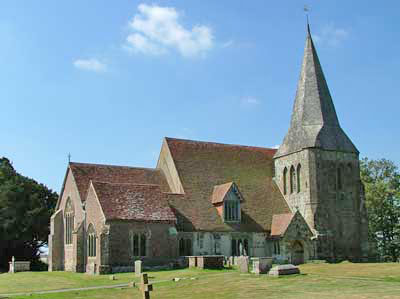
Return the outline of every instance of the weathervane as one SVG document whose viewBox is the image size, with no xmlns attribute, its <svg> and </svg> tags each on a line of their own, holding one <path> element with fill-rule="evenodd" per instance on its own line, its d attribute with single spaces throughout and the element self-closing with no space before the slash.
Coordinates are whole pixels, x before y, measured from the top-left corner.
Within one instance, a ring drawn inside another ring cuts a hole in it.
<svg viewBox="0 0 400 299">
<path fill-rule="evenodd" d="M 307 26 L 309 32 L 310 30 L 310 23 L 308 19 L 308 13 L 310 10 L 310 9 L 307 4 L 305 4 L 303 9 L 306 15 L 307 21 Z"/>
<path fill-rule="evenodd" d="M 309 23 L 309 12 L 310 10 L 308 5 L 304 5 L 304 8 L 303 8 L 306 15 L 307 21 L 307 26 Z"/>
</svg>

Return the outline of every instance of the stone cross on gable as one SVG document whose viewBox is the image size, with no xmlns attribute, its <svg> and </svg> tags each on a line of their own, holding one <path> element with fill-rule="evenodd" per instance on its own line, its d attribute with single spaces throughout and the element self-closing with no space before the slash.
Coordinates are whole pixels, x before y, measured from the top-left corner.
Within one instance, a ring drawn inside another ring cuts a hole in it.
<svg viewBox="0 0 400 299">
<path fill-rule="evenodd" d="M 150 285 L 148 282 L 148 274 L 144 273 L 141 276 L 141 283 L 140 288 L 142 293 L 143 299 L 150 299 L 150 292 L 153 291 L 153 287 L 151 283 Z"/>
</svg>

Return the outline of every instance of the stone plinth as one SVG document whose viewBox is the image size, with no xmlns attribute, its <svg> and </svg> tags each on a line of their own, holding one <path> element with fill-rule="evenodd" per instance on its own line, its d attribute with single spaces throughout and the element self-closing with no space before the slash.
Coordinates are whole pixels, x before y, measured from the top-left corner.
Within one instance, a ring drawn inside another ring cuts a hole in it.
<svg viewBox="0 0 400 299">
<path fill-rule="evenodd" d="M 299 268 L 291 264 L 288 264 L 284 265 L 279 265 L 274 267 L 269 271 L 269 275 L 274 276 L 288 275 L 295 274 L 300 274 L 300 272 Z"/>
<path fill-rule="evenodd" d="M 203 269 L 223 269 L 224 261 L 224 256 L 220 256 L 214 255 L 216 256 L 197 256 L 197 267 Z"/>
<path fill-rule="evenodd" d="M 252 273 L 259 274 L 267 274 L 269 270 L 270 270 L 272 266 L 273 258 L 271 257 L 257 257 L 255 258 L 251 258 L 253 265 Z"/>
</svg>

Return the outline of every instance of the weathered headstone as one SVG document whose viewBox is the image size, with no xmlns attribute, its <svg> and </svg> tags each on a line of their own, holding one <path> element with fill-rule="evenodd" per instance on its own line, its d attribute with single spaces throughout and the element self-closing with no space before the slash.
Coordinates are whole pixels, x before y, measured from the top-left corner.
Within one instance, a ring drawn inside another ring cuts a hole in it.
<svg viewBox="0 0 400 299">
<path fill-rule="evenodd" d="M 241 256 L 237 258 L 237 264 L 240 272 L 248 273 L 249 271 L 249 258 L 246 256 Z"/>
<path fill-rule="evenodd" d="M 190 256 L 188 257 L 189 261 L 189 268 L 196 267 L 197 267 L 197 256 Z"/>
<path fill-rule="evenodd" d="M 251 258 L 253 265 L 252 273 L 259 274 L 267 274 L 270 269 L 271 269 L 272 265 L 273 258 L 271 257 L 257 257 L 255 258 Z"/>
<path fill-rule="evenodd" d="M 135 267 L 134 272 L 135 270 L 135 276 L 139 277 L 142 273 L 142 261 L 140 260 L 136 260 L 135 263 Z"/>
<path fill-rule="evenodd" d="M 300 274 L 300 272 L 299 268 L 291 264 L 287 264 L 283 265 L 279 265 L 274 267 L 269 271 L 269 275 L 274 276 L 288 275 L 295 274 Z"/>
<path fill-rule="evenodd" d="M 150 292 L 154 290 L 153 289 L 152 284 L 149 284 L 148 281 L 148 276 L 146 273 L 142 273 L 144 274 L 141 274 L 141 283 L 140 288 L 142 293 L 143 299 L 150 299 Z"/>
</svg>

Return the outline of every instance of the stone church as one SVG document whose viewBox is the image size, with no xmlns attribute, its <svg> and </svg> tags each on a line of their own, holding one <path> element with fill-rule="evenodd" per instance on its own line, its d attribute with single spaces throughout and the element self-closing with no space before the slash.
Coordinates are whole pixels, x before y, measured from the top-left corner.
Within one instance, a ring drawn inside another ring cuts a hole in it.
<svg viewBox="0 0 400 299">
<path fill-rule="evenodd" d="M 272 256 L 278 262 L 302 263 L 311 259 L 324 259 L 332 261 L 347 259 L 357 261 L 366 257 L 368 249 L 367 220 L 359 168 L 359 151 L 341 128 L 329 90 L 308 28 L 302 66 L 289 129 L 279 149 L 164 138 L 157 164 L 155 169 L 69 162 L 55 214 L 51 218 L 51 232 L 49 236 L 49 271 L 61 270 L 96 273 L 106 273 L 133 270 L 134 261 L 140 259 L 146 264 L 153 265 L 172 262 L 189 255 L 260 256 Z"/>
</svg>

